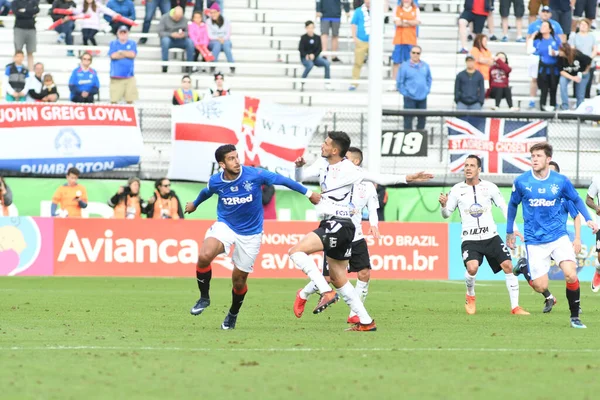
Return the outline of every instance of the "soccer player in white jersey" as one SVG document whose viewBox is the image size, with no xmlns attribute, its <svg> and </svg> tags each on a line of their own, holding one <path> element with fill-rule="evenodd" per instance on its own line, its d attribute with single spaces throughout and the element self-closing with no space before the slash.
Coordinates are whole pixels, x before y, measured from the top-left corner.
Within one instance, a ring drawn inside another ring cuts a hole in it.
<svg viewBox="0 0 600 400">
<path fill-rule="evenodd" d="M 351 331 L 376 331 L 376 324 L 368 313 L 347 277 L 348 260 L 352 257 L 352 243 L 355 231 L 351 218 L 356 211 L 351 203 L 352 186 L 362 181 L 368 181 L 386 185 L 401 184 L 431 180 L 433 175 L 422 172 L 411 175 L 382 175 L 370 172 L 355 165 L 345 157 L 350 145 L 350 138 L 345 132 L 330 132 L 321 147 L 321 158 L 303 172 L 302 178 L 319 177 L 322 198 L 316 208 L 319 216 L 322 220 L 318 228 L 305 236 L 289 250 L 290 258 L 316 285 L 321 294 L 321 299 L 312 313 L 319 313 L 338 300 L 338 294 L 330 288 L 326 280 L 309 254 L 321 251 L 325 251 L 332 284 L 337 288 L 343 299 L 358 317 L 360 322 L 347 329 Z M 306 162 L 300 157 L 295 163 L 302 166 Z"/>
<path fill-rule="evenodd" d="M 369 232 L 374 238 L 379 238 L 377 209 L 380 207 L 376 189 L 372 182 L 361 182 L 353 185 L 351 202 L 357 211 L 352 217 L 352 221 L 355 227 L 355 233 L 352 245 L 352 254 L 349 261 L 348 272 L 357 274 L 357 282 L 354 290 L 363 304 L 368 294 L 371 266 L 367 244 L 362 229 L 362 210 L 367 207 L 370 227 Z M 294 304 L 294 314 L 298 319 L 302 316 L 308 297 L 318 291 L 316 284 L 311 281 L 304 288 L 298 290 Z M 351 146 L 345 156 L 355 165 L 360 167 L 364 158 L 361 150 Z M 347 323 L 355 324 L 360 322 L 358 316 L 351 310 Z M 325 257 L 323 268 L 323 275 L 330 281 L 328 265 Z M 298 168 L 296 172 L 301 172 L 302 168 Z M 300 181 L 301 175 L 296 179 Z"/>
<path fill-rule="evenodd" d="M 522 203 L 524 224 L 524 232 L 528 263 L 534 290 L 542 294 L 548 287 L 548 273 L 552 257 L 564 273 L 566 282 L 566 294 L 570 311 L 570 325 L 574 328 L 586 328 L 579 318 L 580 304 L 580 288 L 576 268 L 576 256 L 568 236 L 565 222 L 562 216 L 564 207 L 563 199 L 572 201 L 578 211 L 582 214 L 594 234 L 598 231 L 598 226 L 591 218 L 585 204 L 567 177 L 549 169 L 549 165 L 553 152 L 552 146 L 548 142 L 535 143 L 530 149 L 531 154 L 532 170 L 522 174 L 515 179 L 509 204 L 506 242 L 511 249 L 515 248 L 515 236 L 513 226 L 519 202 Z"/>
<path fill-rule="evenodd" d="M 495 205 L 501 209 L 506 217 L 507 205 L 498 188 L 494 183 L 480 179 L 481 167 L 481 159 L 476 155 L 470 155 L 465 159 L 464 172 L 465 180 L 453 186 L 449 194 L 440 194 L 439 199 L 443 218 L 449 218 L 455 209 L 459 208 L 462 224 L 462 244 L 461 248 L 465 267 L 466 298 L 465 307 L 467 314 L 476 314 L 475 278 L 478 270 L 485 256 L 494 274 L 504 270 L 511 306 L 511 313 L 518 315 L 528 315 L 530 314 L 519 306 L 519 286 L 518 279 L 513 273 L 512 269 L 511 254 L 497 232 L 497 226 L 492 214 L 492 206 Z"/>
<path fill-rule="evenodd" d="M 600 175 L 594 177 L 588 191 L 586 199 L 586 205 L 592 209 L 593 209 L 596 215 L 597 221 L 600 225 Z M 600 289 L 600 231 L 596 235 L 596 247 L 597 257 L 596 270 L 591 284 L 591 288 L 593 292 L 598 292 Z"/>
<path fill-rule="evenodd" d="M 229 254 L 230 249 L 234 244 L 232 259 L 234 266 L 232 273 L 232 305 L 221 327 L 226 330 L 235 328 L 237 317 L 247 291 L 247 277 L 252 272 L 254 262 L 260 250 L 263 228 L 262 185 L 283 185 L 306 196 L 314 205 L 319 202 L 320 196 L 294 181 L 281 175 L 259 168 L 250 167 L 241 165 L 235 146 L 230 144 L 221 146 L 215 151 L 215 158 L 223 171 L 210 177 L 207 187 L 202 190 L 195 201 L 186 203 L 185 213 L 193 213 L 199 205 L 214 194 L 218 194 L 217 220 L 206 233 L 205 239 L 200 250 L 196 270 L 197 283 L 200 293 L 200 298 L 189 312 L 193 315 L 200 315 L 210 304 L 209 288 L 212 275 L 211 262 L 220 254 Z"/>
</svg>

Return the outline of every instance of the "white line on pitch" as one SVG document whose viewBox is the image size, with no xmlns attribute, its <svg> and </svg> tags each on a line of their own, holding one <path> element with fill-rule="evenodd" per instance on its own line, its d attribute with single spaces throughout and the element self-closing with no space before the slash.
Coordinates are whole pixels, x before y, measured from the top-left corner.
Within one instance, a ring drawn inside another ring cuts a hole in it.
<svg viewBox="0 0 600 400">
<path fill-rule="evenodd" d="M 68 346 L 28 347 L 15 346 L 11 347 L 0 347 L 0 351 L 65 351 L 88 350 L 127 351 L 183 351 L 206 352 L 318 352 L 401 352 L 466 352 L 529 353 L 535 352 L 544 353 L 600 353 L 600 348 L 565 349 L 507 348 L 439 348 L 435 347 L 423 348 L 310 348 L 295 347 L 287 348 L 210 348 L 176 347 L 147 347 L 97 346 Z"/>
</svg>

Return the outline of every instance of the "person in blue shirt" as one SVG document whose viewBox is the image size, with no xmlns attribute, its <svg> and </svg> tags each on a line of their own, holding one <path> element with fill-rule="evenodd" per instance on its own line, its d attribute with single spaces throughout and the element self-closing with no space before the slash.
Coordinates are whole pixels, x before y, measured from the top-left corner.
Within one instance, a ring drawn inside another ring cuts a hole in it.
<svg viewBox="0 0 600 400">
<path fill-rule="evenodd" d="M 132 104 L 138 97 L 138 92 L 134 72 L 134 61 L 137 55 L 137 46 L 135 41 L 129 39 L 129 29 L 123 25 L 117 29 L 117 39 L 110 43 L 108 54 L 111 59 L 110 74 L 110 101 L 114 104 L 120 101 L 124 98 L 127 104 Z"/>
<path fill-rule="evenodd" d="M 526 251 L 531 277 L 531 285 L 536 292 L 542 293 L 548 289 L 548 273 L 552 257 L 564 273 L 567 288 L 566 292 L 571 314 L 571 327 L 576 328 L 586 328 L 579 318 L 580 292 L 575 253 L 569 239 L 564 217 L 564 201 L 572 201 L 576 208 L 583 216 L 595 234 L 598 230 L 598 226 L 591 218 L 585 204 L 567 177 L 549 169 L 549 165 L 553 152 L 552 146 L 546 142 L 534 144 L 530 149 L 532 169 L 522 174 L 515 179 L 508 208 L 507 225 L 507 244 L 511 249 L 515 249 L 515 236 L 513 227 L 518 205 L 522 202 Z"/>
<path fill-rule="evenodd" d="M 309 190 L 302 185 L 286 177 L 258 168 L 242 166 L 235 145 L 228 144 L 219 147 L 215 153 L 216 160 L 223 171 L 210 177 L 207 187 L 202 190 L 195 201 L 186 203 L 185 213 L 193 213 L 199 205 L 215 194 L 218 195 L 217 220 L 207 232 L 200 252 L 196 270 L 197 282 L 200 293 L 200 298 L 190 311 L 192 315 L 200 315 L 210 304 L 209 288 L 212 274 L 211 263 L 219 254 L 229 254 L 231 246 L 235 245 L 232 258 L 234 267 L 232 273 L 233 288 L 232 293 L 232 305 L 221 327 L 223 329 L 234 329 L 239 311 L 247 291 L 247 275 L 253 271 L 253 265 L 260 250 L 263 228 L 262 185 L 283 185 L 308 197 L 313 204 L 320 202 L 320 195 Z"/>
<path fill-rule="evenodd" d="M 533 46 L 535 50 L 534 55 L 540 56 L 539 64 L 537 82 L 539 88 L 541 92 L 540 97 L 540 107 L 542 111 L 553 111 L 556 107 L 556 97 L 560 73 L 558 65 L 558 50 L 562 43 L 560 37 L 556 35 L 550 22 L 546 21 L 541 23 L 539 32 L 535 36 L 533 42 Z M 550 96 L 550 108 L 546 108 L 548 93 Z"/>
<path fill-rule="evenodd" d="M 106 6 L 121 16 L 132 20 L 136 20 L 136 13 L 134 4 L 132 0 L 109 0 Z M 105 14 L 104 18 L 109 24 L 111 28 L 112 34 L 117 35 L 118 28 L 124 25 L 120 22 L 115 20 L 110 16 Z M 156 3 L 156 0 L 149 0 L 146 2 L 152 4 Z M 150 17 L 154 17 L 154 12 L 150 13 Z M 125 24 L 125 26 L 129 31 L 130 27 Z M 148 11 L 148 6 L 145 10 Z M 144 28 L 145 26 L 145 20 L 144 22 Z M 155 6 L 154 10 L 157 8 Z"/>
<path fill-rule="evenodd" d="M 352 79 L 356 80 L 360 79 L 360 73 L 369 49 L 369 38 L 371 25 L 370 10 L 370 0 L 365 0 L 364 4 L 354 10 L 354 12 L 351 23 L 353 40 L 355 45 L 354 54 L 354 64 L 352 72 Z M 353 83 L 348 89 L 352 91 L 357 89 L 358 83 Z"/>
<path fill-rule="evenodd" d="M 428 64 L 420 59 L 422 50 L 420 46 L 414 45 L 410 52 L 410 61 L 402 63 L 397 75 L 397 89 L 403 97 L 404 109 L 427 109 L 427 97 L 430 92 L 432 84 L 432 78 L 430 68 Z M 413 130 L 413 120 L 414 116 L 404 115 L 404 130 Z M 417 119 L 417 129 L 425 129 L 425 117 L 420 115 Z"/>
<path fill-rule="evenodd" d="M 98 94 L 100 85 L 97 72 L 89 66 L 92 64 L 92 55 L 85 53 L 80 58 L 81 62 L 80 66 L 74 69 L 69 80 L 70 98 L 72 102 L 79 103 L 94 103 L 94 96 Z"/>
<path fill-rule="evenodd" d="M 581 251 L 581 218 L 575 205 L 572 201 L 563 199 L 560 200 L 562 204 L 561 213 L 561 217 L 566 226 L 569 215 L 574 221 L 574 232 L 568 231 L 569 238 L 572 242 L 575 254 L 578 255 Z M 532 282 L 531 275 L 529 272 L 527 257 L 523 257 L 518 260 L 517 264 L 513 269 L 514 274 L 517 276 L 522 274 L 531 286 Z M 542 294 L 546 302 L 542 313 L 550 313 L 557 300 L 547 288 Z M 560 166 L 554 161 L 549 161 L 549 169 L 558 173 L 560 173 Z"/>
</svg>

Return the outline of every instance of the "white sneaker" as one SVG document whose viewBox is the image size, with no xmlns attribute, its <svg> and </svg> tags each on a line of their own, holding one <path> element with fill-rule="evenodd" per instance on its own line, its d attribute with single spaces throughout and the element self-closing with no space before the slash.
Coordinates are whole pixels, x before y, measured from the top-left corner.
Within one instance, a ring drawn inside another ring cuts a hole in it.
<svg viewBox="0 0 600 400">
<path fill-rule="evenodd" d="M 514 111 L 518 111 L 521 109 L 518 107 L 513 107 L 509 110 Z"/>
<path fill-rule="evenodd" d="M 555 107 L 551 106 L 544 106 L 544 111 L 551 112 L 553 112 L 555 109 Z"/>
<path fill-rule="evenodd" d="M 492 110 L 494 111 L 498 109 L 496 106 L 492 106 L 491 109 Z"/>
<path fill-rule="evenodd" d="M 329 83 L 325 83 L 325 90 L 329 91 L 333 91 L 334 90 L 333 86 Z"/>
</svg>

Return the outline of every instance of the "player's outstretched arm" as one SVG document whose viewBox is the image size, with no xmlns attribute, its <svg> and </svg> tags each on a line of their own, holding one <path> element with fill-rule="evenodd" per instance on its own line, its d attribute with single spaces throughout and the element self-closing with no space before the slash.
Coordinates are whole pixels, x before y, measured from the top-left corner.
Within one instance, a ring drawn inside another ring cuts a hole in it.
<svg viewBox="0 0 600 400">
<path fill-rule="evenodd" d="M 274 173 L 265 170 L 261 172 L 264 178 L 264 182 L 273 185 L 281 185 L 304 195 L 310 200 L 312 204 L 318 204 L 321 198 L 321 194 L 313 192 L 301 184 L 297 182 L 282 175 Z"/>
<path fill-rule="evenodd" d="M 379 239 L 380 235 L 378 228 L 378 221 L 379 223 L 377 211 L 379 207 L 379 202 L 376 191 L 374 186 L 371 185 L 373 193 L 369 198 L 367 205 L 369 216 L 369 220 L 370 228 L 369 232 L 374 238 Z"/>
<path fill-rule="evenodd" d="M 197 198 L 192 202 L 187 202 L 185 208 L 185 212 L 186 214 L 190 214 L 194 212 L 201 203 L 205 201 L 212 196 L 213 193 L 210 191 L 208 187 L 205 188 L 201 190 Z"/>
<path fill-rule="evenodd" d="M 595 234 L 598 230 L 598 226 L 592 219 L 588 211 L 584 202 L 580 197 L 578 193 L 569 179 L 565 177 L 565 180 L 563 186 L 563 194 L 568 200 L 572 201 L 576 208 L 579 212 L 584 217 L 587 222 L 588 228 L 589 226 Z"/>
<path fill-rule="evenodd" d="M 406 175 L 401 175 L 381 174 L 362 169 L 362 180 L 371 182 L 379 184 L 385 186 L 391 185 L 412 183 L 421 182 L 425 182 L 430 180 L 434 177 L 432 174 L 424 172 L 419 172 L 414 174 Z"/>
<path fill-rule="evenodd" d="M 458 203 L 457 197 L 456 197 L 451 190 L 448 194 L 441 193 L 438 199 L 441 207 L 441 213 L 443 218 L 446 219 L 450 217 L 456 208 Z"/>
</svg>

